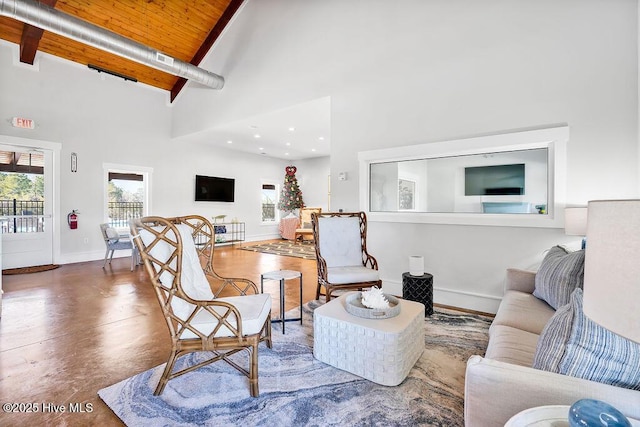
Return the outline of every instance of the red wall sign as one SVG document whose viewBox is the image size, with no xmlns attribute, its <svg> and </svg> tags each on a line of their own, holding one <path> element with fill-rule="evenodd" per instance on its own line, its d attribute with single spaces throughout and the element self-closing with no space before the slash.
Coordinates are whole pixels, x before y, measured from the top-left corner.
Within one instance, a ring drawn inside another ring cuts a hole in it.
<svg viewBox="0 0 640 427">
<path fill-rule="evenodd" d="M 35 124 L 34 120 L 25 118 L 17 117 L 13 117 L 12 120 L 12 125 L 15 127 L 27 129 L 33 129 L 35 128 Z"/>
</svg>

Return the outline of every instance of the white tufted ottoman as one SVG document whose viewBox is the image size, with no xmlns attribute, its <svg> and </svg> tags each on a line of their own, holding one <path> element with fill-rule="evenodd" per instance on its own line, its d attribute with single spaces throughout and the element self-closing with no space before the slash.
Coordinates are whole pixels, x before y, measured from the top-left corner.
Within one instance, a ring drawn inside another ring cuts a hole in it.
<svg viewBox="0 0 640 427">
<path fill-rule="evenodd" d="M 401 310 L 398 316 L 387 319 L 366 319 L 349 314 L 345 308 L 346 294 L 319 307 L 314 310 L 314 357 L 325 363 L 385 386 L 396 386 L 402 382 L 422 353 L 425 346 L 424 323 L 425 306 L 421 303 L 400 299 Z"/>
</svg>

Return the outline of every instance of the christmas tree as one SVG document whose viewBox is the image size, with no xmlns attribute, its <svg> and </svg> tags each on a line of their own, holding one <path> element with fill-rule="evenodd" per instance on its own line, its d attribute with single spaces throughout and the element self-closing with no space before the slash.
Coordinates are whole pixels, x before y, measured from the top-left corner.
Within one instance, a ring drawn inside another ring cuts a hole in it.
<svg viewBox="0 0 640 427">
<path fill-rule="evenodd" d="M 292 211 L 292 210 L 304 207 L 302 193 L 298 185 L 297 179 L 295 175 L 297 168 L 294 166 L 287 166 L 285 169 L 286 172 L 284 182 L 284 186 L 282 190 L 280 199 L 278 203 L 278 209 L 285 211 Z"/>
</svg>

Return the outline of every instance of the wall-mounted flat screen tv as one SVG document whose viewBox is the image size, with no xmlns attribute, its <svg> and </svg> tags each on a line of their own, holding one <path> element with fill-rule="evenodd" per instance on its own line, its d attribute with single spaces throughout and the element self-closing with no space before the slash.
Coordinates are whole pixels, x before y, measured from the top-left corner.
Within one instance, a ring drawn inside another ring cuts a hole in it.
<svg viewBox="0 0 640 427">
<path fill-rule="evenodd" d="M 235 186 L 235 180 L 231 178 L 213 177 L 208 176 L 196 175 L 195 184 L 195 201 L 229 202 L 234 202 Z"/>
<path fill-rule="evenodd" d="M 521 195 L 525 194 L 525 164 L 511 164 L 487 166 L 475 167 L 465 167 L 465 196 L 490 195 Z"/>
</svg>

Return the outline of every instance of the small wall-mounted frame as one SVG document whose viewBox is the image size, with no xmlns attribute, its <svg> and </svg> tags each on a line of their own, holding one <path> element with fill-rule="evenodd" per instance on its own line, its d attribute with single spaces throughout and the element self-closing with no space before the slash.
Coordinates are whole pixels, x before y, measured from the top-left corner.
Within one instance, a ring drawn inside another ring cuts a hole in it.
<svg viewBox="0 0 640 427">
<path fill-rule="evenodd" d="M 71 155 L 71 161 L 70 168 L 73 173 L 77 172 L 77 154 L 74 152 L 72 152 Z"/>
<path fill-rule="evenodd" d="M 399 179 L 398 184 L 399 189 L 398 192 L 398 211 L 416 210 L 415 198 L 416 200 L 416 182 L 411 180 Z"/>
</svg>

